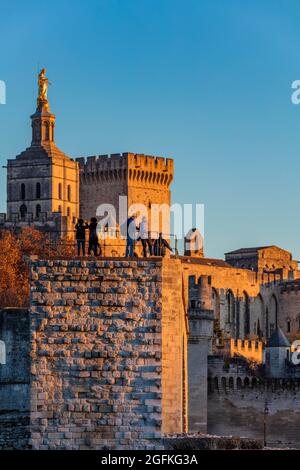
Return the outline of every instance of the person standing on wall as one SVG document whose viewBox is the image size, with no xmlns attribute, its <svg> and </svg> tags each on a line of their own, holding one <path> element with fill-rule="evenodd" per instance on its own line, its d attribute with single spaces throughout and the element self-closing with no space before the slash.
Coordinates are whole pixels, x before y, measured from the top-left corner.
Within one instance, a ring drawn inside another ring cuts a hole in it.
<svg viewBox="0 0 300 470">
<path fill-rule="evenodd" d="M 87 228 L 88 230 L 88 225 L 84 223 L 84 220 L 80 218 L 75 226 L 76 235 L 77 247 L 77 256 L 80 256 L 80 252 L 82 251 L 82 256 L 85 256 L 85 232 Z"/>
<path fill-rule="evenodd" d="M 170 246 L 168 242 L 163 238 L 162 233 L 160 233 L 158 238 L 155 240 L 154 247 L 154 255 L 156 256 L 160 256 L 164 257 L 166 254 L 166 249 L 170 250 L 172 253 L 173 249 Z"/>
<path fill-rule="evenodd" d="M 128 218 L 127 223 L 127 232 L 126 247 L 126 251 L 125 256 L 128 257 L 134 257 L 134 253 L 136 237 L 136 231 L 137 229 L 135 219 L 136 219 L 136 215 L 134 214 Z"/>
<path fill-rule="evenodd" d="M 143 251 L 143 257 L 147 257 L 147 251 L 149 235 L 148 230 L 148 221 L 146 216 L 143 216 L 139 227 L 141 243 L 142 243 Z"/>
<path fill-rule="evenodd" d="M 88 225 L 89 231 L 89 240 L 88 253 L 90 256 L 92 251 L 94 256 L 98 256 L 98 247 L 99 249 L 99 254 L 101 257 L 101 248 L 99 244 L 98 236 L 97 231 L 97 219 L 94 217 L 92 217 L 89 226 Z"/>
</svg>

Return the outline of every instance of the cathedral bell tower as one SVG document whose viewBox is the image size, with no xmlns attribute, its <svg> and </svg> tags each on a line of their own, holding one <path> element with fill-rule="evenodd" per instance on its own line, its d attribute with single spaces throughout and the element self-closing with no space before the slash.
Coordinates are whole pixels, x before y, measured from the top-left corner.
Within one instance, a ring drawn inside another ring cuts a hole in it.
<svg viewBox="0 0 300 470">
<path fill-rule="evenodd" d="M 54 139 L 55 115 L 51 113 L 47 95 L 49 82 L 46 76 L 46 69 L 41 69 L 38 78 L 38 94 L 36 112 L 31 116 L 32 126 L 32 138 L 31 145 L 14 159 L 9 159 L 7 166 L 7 212 L 5 220 L 5 225 L 23 226 L 32 225 L 45 231 L 49 231 L 61 236 L 72 238 L 74 234 L 74 227 L 73 223 L 79 215 L 79 165 L 60 150 L 56 145 Z"/>
</svg>

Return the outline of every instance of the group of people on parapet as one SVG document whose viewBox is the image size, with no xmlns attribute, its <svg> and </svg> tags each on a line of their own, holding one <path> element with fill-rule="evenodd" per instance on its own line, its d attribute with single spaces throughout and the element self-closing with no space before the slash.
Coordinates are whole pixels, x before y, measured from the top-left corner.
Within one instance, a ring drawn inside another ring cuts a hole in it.
<svg viewBox="0 0 300 470">
<path fill-rule="evenodd" d="M 138 257 L 135 251 L 136 243 L 141 240 L 143 257 L 152 256 L 160 256 L 164 257 L 166 254 L 166 250 L 173 251 L 168 242 L 163 238 L 163 234 L 160 232 L 157 238 L 152 238 L 151 233 L 148 229 L 148 224 L 147 217 L 143 216 L 138 227 L 136 223 L 137 216 L 134 214 L 129 217 L 127 221 L 126 236 L 126 248 L 125 257 Z M 96 218 L 92 217 L 89 223 L 80 218 L 76 224 L 75 227 L 77 246 L 77 256 L 84 255 L 85 257 L 86 236 L 87 229 L 89 233 L 88 244 L 88 255 L 98 256 L 102 256 L 102 249 L 98 235 L 97 228 L 98 223 Z"/>
</svg>

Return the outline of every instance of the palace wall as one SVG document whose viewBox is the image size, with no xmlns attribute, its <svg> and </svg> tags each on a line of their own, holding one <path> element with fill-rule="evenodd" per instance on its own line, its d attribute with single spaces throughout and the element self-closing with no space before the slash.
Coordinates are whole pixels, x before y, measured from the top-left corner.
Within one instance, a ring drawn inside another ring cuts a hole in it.
<svg viewBox="0 0 300 470">
<path fill-rule="evenodd" d="M 253 372 L 237 362 L 226 366 L 222 357 L 214 357 L 210 356 L 208 362 L 209 385 L 208 390 L 208 433 L 223 436 L 237 436 L 263 440 L 263 430 L 264 410 L 267 404 L 268 412 L 266 419 L 266 427 L 267 445 L 274 446 L 300 448 L 300 431 L 299 427 L 300 417 L 300 378 L 288 379 L 267 379 L 260 375 Z"/>
</svg>

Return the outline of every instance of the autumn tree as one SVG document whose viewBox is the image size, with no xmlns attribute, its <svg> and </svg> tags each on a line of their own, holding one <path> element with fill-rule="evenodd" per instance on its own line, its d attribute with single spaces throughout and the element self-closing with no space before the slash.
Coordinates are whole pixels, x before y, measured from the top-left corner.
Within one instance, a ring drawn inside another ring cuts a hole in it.
<svg viewBox="0 0 300 470">
<path fill-rule="evenodd" d="M 67 241 L 57 241 L 57 239 L 51 239 L 48 234 L 45 234 L 31 227 L 27 227 L 22 229 L 18 234 L 10 230 L 4 230 L 0 232 L 0 308 L 9 307 L 21 307 L 28 306 L 29 302 L 29 267 L 31 255 L 36 255 L 40 258 L 46 258 L 58 255 L 65 256 L 74 254 L 74 245 Z"/>
</svg>

